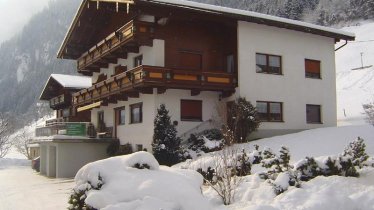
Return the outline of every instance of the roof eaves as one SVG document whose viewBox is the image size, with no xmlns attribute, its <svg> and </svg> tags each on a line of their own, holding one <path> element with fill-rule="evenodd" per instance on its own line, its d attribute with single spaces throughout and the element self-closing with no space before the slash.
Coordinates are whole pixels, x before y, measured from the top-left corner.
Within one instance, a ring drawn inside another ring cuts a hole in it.
<svg viewBox="0 0 374 210">
<path fill-rule="evenodd" d="M 57 58 L 63 58 L 63 51 L 66 47 L 67 42 L 70 38 L 73 30 L 78 22 L 78 20 L 82 12 L 84 7 L 85 7 L 86 3 L 89 0 L 82 0 L 82 2 L 80 6 L 76 12 L 76 13 L 72 22 L 68 30 L 60 47 L 57 54 Z"/>
</svg>

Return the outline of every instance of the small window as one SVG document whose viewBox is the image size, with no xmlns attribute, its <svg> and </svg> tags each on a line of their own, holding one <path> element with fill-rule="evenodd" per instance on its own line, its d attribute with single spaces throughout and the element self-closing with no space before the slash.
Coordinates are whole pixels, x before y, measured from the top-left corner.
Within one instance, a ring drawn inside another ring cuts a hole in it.
<svg viewBox="0 0 374 210">
<path fill-rule="evenodd" d="M 143 55 L 140 55 L 134 58 L 134 67 L 137 67 L 142 65 L 143 63 Z"/>
<path fill-rule="evenodd" d="M 142 121 L 142 103 L 140 103 L 136 104 L 130 105 L 131 115 L 131 124 L 141 123 Z"/>
<path fill-rule="evenodd" d="M 181 120 L 184 121 L 202 121 L 202 101 L 198 100 L 181 100 Z"/>
<path fill-rule="evenodd" d="M 279 74 L 282 74 L 281 63 L 281 56 L 273 55 L 271 55 L 256 53 L 256 72 L 259 73 Z"/>
<path fill-rule="evenodd" d="M 124 125 L 125 123 L 126 112 L 125 107 L 119 107 L 121 108 L 117 108 L 116 111 L 118 121 L 118 125 Z"/>
<path fill-rule="evenodd" d="M 274 122 L 281 122 L 283 121 L 282 104 L 281 102 L 268 102 L 258 101 L 257 103 L 257 107 L 258 117 L 259 117 L 261 121 Z"/>
<path fill-rule="evenodd" d="M 234 55 L 232 54 L 228 55 L 227 54 L 226 61 L 226 72 L 229 73 L 234 73 L 235 71 L 235 64 Z"/>
<path fill-rule="evenodd" d="M 306 78 L 315 78 L 320 79 L 321 77 L 320 67 L 321 62 L 317 60 L 315 60 L 305 59 L 305 74 Z"/>
<path fill-rule="evenodd" d="M 137 144 L 136 147 L 137 151 L 143 151 L 143 145 L 141 144 Z"/>
<path fill-rule="evenodd" d="M 308 104 L 307 106 L 306 104 L 306 113 L 307 123 L 322 123 L 321 116 L 321 106 L 319 105 L 312 105 Z"/>
</svg>

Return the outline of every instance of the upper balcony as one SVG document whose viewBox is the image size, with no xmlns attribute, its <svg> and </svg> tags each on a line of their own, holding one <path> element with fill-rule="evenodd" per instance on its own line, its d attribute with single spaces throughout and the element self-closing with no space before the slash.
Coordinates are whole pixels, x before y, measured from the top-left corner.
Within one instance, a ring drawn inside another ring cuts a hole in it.
<svg viewBox="0 0 374 210">
<path fill-rule="evenodd" d="M 152 41 L 154 33 L 154 27 L 153 23 L 132 20 L 123 26 L 119 29 L 112 33 L 103 40 L 98 43 L 80 57 L 77 62 L 78 68 L 78 72 L 84 74 L 90 75 L 93 72 L 98 72 L 101 68 L 107 68 L 109 63 L 117 63 L 117 59 L 120 58 L 126 59 L 129 52 L 138 53 L 139 51 L 139 46 L 152 46 Z"/>
<path fill-rule="evenodd" d="M 50 109 L 51 108 L 55 110 L 58 109 L 71 105 L 71 95 L 67 94 L 63 94 L 58 96 L 57 96 L 49 100 L 50 105 Z"/>
<path fill-rule="evenodd" d="M 191 95 L 196 95 L 200 93 L 200 91 L 217 91 L 227 95 L 231 94 L 235 91 L 236 83 L 235 74 L 215 72 L 210 72 L 188 71 L 176 69 L 171 69 L 163 67 L 147 66 L 143 65 L 114 76 L 104 81 L 98 83 L 89 88 L 80 91 L 73 94 L 73 106 L 76 107 L 82 107 L 79 111 L 87 109 L 90 109 L 90 105 L 86 107 L 83 106 L 97 102 L 101 105 L 118 100 L 127 100 L 128 97 L 139 97 L 139 93 L 153 93 L 153 88 L 157 88 L 158 93 L 162 93 L 166 91 L 166 89 L 187 89 L 191 90 Z"/>
</svg>

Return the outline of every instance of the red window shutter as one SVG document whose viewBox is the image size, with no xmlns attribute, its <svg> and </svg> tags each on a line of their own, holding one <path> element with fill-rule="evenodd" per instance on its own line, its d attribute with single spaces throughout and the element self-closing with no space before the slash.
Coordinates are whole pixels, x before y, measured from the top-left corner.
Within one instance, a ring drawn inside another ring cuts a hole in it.
<svg viewBox="0 0 374 210">
<path fill-rule="evenodd" d="M 202 119 L 202 101 L 194 100 L 181 100 L 181 120 L 194 120 L 201 121 Z"/>
<path fill-rule="evenodd" d="M 320 61 L 312 60 L 310 60 L 306 59 L 305 62 L 305 66 L 306 72 L 311 73 L 321 74 L 320 73 Z"/>
</svg>

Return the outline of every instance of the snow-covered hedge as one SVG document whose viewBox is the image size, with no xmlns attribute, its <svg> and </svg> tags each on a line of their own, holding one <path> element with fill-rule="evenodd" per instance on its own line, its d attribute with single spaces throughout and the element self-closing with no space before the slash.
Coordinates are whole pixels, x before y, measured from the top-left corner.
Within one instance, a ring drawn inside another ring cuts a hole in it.
<svg viewBox="0 0 374 210">
<path fill-rule="evenodd" d="M 209 203 L 203 196 L 200 188 L 203 182 L 202 176 L 196 172 L 191 170 L 169 168 L 159 165 L 154 156 L 146 152 L 139 152 L 129 155 L 115 157 L 90 163 L 80 169 L 75 178 L 76 185 L 72 194 L 73 198 L 71 204 L 70 209 L 94 209 L 115 210 L 131 210 L 135 209 L 150 210 L 158 209 L 169 210 L 177 209 L 186 210 L 207 210 L 212 209 Z M 81 204 L 79 206 L 74 204 Z M 84 208 L 79 207 L 85 206 Z"/>
</svg>

